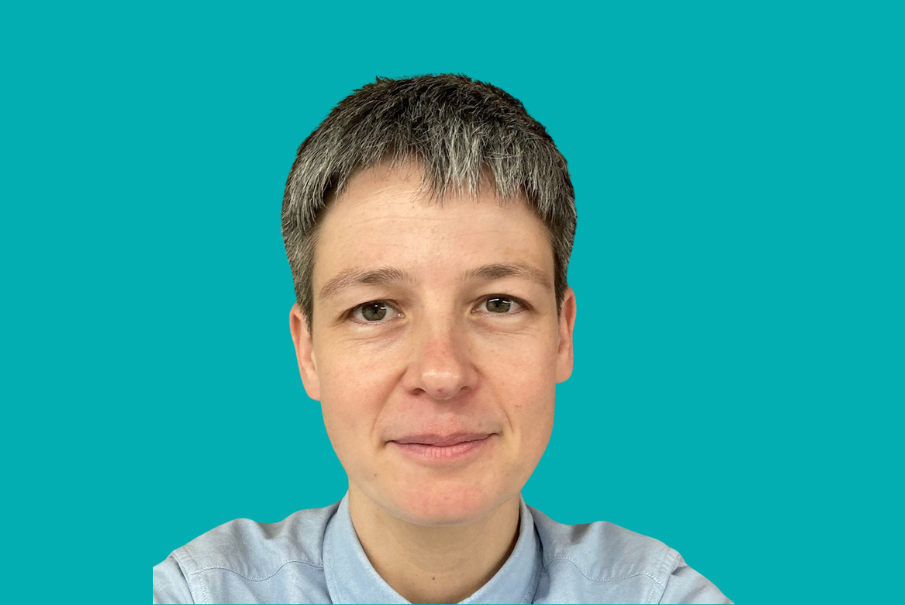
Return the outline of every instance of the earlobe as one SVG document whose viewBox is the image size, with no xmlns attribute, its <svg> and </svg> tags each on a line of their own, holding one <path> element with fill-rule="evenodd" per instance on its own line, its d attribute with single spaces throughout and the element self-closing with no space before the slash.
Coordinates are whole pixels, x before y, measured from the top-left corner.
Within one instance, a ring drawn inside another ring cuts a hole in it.
<svg viewBox="0 0 905 605">
<path fill-rule="evenodd" d="M 307 323 L 306 316 L 297 303 L 290 309 L 290 329 L 295 349 L 299 371 L 307 395 L 312 399 L 318 401 L 320 400 L 320 390 L 312 339 Z"/>
<path fill-rule="evenodd" d="M 567 286 L 564 293 L 559 320 L 559 345 L 557 363 L 557 372 L 556 379 L 557 383 L 563 382 L 571 376 L 574 356 L 573 343 L 573 333 L 577 310 L 574 291 Z"/>
</svg>

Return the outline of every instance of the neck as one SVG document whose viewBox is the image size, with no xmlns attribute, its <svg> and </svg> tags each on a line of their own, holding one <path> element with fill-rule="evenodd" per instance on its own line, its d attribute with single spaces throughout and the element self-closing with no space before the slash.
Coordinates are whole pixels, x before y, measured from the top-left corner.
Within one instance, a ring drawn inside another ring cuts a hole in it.
<svg viewBox="0 0 905 605">
<path fill-rule="evenodd" d="M 414 524 L 395 517 L 377 506 L 350 484 L 349 497 L 349 509 L 355 531 L 370 562 L 381 577 L 402 597 L 413 603 L 456 603 L 470 596 L 491 579 L 507 560 L 517 542 L 519 519 L 519 498 L 511 499 L 481 518 L 466 524 L 447 526 L 426 526 Z"/>
</svg>

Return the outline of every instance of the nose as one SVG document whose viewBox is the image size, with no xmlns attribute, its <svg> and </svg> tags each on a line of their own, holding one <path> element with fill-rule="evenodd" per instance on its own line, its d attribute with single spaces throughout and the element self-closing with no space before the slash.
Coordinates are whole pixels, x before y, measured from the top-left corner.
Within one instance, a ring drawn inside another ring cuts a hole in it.
<svg viewBox="0 0 905 605">
<path fill-rule="evenodd" d="M 418 393 L 423 392 L 433 399 L 440 401 L 449 400 L 476 386 L 477 372 L 472 362 L 467 335 L 464 327 L 450 317 L 437 319 L 418 327 L 412 335 L 417 344 L 413 348 L 409 366 L 405 376 L 405 385 L 409 392 Z"/>
</svg>

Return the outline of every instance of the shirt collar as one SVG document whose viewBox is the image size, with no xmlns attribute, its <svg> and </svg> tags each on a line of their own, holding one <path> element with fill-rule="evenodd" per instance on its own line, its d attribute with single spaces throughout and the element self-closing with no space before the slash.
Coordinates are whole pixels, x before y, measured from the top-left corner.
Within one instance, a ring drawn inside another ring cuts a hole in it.
<svg viewBox="0 0 905 605">
<path fill-rule="evenodd" d="M 381 578 L 365 555 L 354 529 L 349 511 L 347 493 L 327 525 L 324 541 L 324 569 L 331 600 L 335 603 L 408 603 Z M 542 565 L 542 555 L 532 515 L 524 501 L 520 497 L 520 511 L 519 534 L 515 547 L 504 565 L 483 587 L 461 602 L 467 604 L 494 603 L 531 603 L 539 581 Z"/>
</svg>

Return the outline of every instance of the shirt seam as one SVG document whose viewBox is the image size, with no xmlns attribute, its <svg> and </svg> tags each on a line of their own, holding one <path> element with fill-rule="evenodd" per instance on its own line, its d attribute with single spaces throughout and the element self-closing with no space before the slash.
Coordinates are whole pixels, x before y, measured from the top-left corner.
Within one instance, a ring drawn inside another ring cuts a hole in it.
<svg viewBox="0 0 905 605">
<path fill-rule="evenodd" d="M 545 571 L 545 567 L 543 563 L 543 559 L 540 555 L 541 545 L 541 540 L 535 523 L 532 515 L 531 526 L 531 530 L 533 533 L 535 541 L 534 559 L 532 563 L 532 570 L 531 579 L 519 602 L 523 604 L 533 603 L 540 583 L 540 579 Z M 531 514 L 529 509 L 528 514 Z"/>
<path fill-rule="evenodd" d="M 668 585 L 673 573 L 677 567 L 677 562 L 680 556 L 680 553 L 672 548 L 666 547 L 666 552 L 663 558 L 661 570 L 666 576 L 666 582 Z M 661 603 L 664 596 L 665 596 L 666 587 L 664 584 L 663 591 L 658 598 L 657 603 Z M 648 603 L 652 603 L 651 599 L 653 594 L 653 589 L 648 598 Z M 668 572 L 665 570 L 669 569 Z"/>
<path fill-rule="evenodd" d="M 188 576 L 191 575 L 191 572 L 187 572 L 181 561 L 179 556 L 177 556 L 177 552 L 174 551 L 171 556 L 174 562 L 182 575 L 183 579 L 188 590 L 193 603 L 197 602 L 194 592 L 191 585 L 188 580 Z"/>
<path fill-rule="evenodd" d="M 188 570 L 189 567 L 197 569 L 198 565 L 196 560 L 186 547 L 182 547 L 172 552 L 174 559 L 179 566 L 184 576 L 191 596 L 194 603 L 210 603 L 206 588 L 202 582 L 197 582 L 197 589 L 200 594 L 200 600 L 196 593 L 195 588 L 190 580 L 193 572 Z"/>
<path fill-rule="evenodd" d="M 325 583 L 329 597 L 335 603 L 343 604 L 345 602 L 338 590 L 335 582 L 331 574 L 327 574 L 325 569 L 324 574 Z M 323 559 L 325 567 L 328 560 L 332 558 L 332 552 L 331 543 L 327 535 L 330 524 L 334 517 L 330 518 L 325 525 L 323 541 Z M 341 507 L 337 507 L 337 513 Z"/>
<path fill-rule="evenodd" d="M 275 576 L 287 565 L 291 563 L 299 563 L 315 569 L 323 570 L 323 566 L 319 566 L 308 561 L 304 560 L 287 560 L 270 575 L 261 577 L 249 577 L 228 567 L 218 566 L 211 566 L 191 572 L 190 575 L 196 575 L 207 571 L 218 570 L 227 571 L 239 576 L 246 580 L 256 582 L 265 581 Z"/>
<path fill-rule="evenodd" d="M 658 585 L 665 589 L 665 585 L 661 583 L 658 579 L 649 573 L 643 572 L 616 578 L 593 578 L 587 575 L 573 559 L 565 556 L 557 556 L 547 561 L 546 566 L 555 561 L 569 561 L 579 572 L 584 577 L 593 582 L 599 583 L 614 582 L 641 576 L 646 576 Z"/>
<path fill-rule="evenodd" d="M 679 552 L 665 545 L 664 544 L 663 554 L 661 558 L 660 573 L 664 578 L 668 584 L 669 578 L 676 567 L 676 562 L 679 556 Z"/>
</svg>

